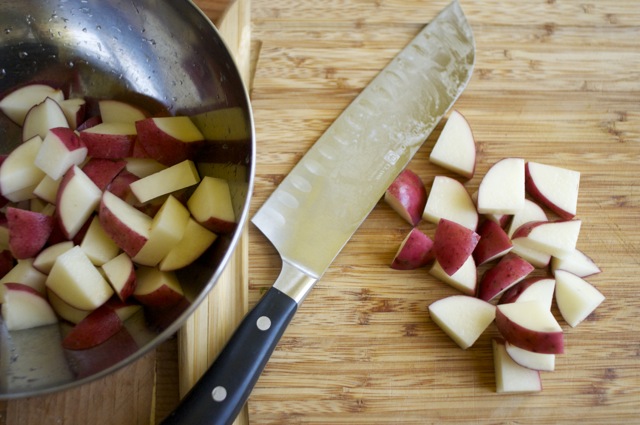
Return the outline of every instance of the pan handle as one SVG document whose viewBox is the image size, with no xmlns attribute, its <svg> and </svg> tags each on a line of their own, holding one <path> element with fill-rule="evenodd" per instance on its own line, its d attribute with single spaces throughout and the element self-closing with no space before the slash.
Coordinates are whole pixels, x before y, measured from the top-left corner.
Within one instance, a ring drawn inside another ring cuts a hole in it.
<svg viewBox="0 0 640 425">
<path fill-rule="evenodd" d="M 233 422 L 248 399 L 253 388 L 281 337 L 297 310 L 298 305 L 294 299 L 272 286 L 250 312 L 245 317 L 223 350 L 211 366 L 183 399 L 178 407 L 163 421 L 161 425 L 227 425 Z"/>
</svg>

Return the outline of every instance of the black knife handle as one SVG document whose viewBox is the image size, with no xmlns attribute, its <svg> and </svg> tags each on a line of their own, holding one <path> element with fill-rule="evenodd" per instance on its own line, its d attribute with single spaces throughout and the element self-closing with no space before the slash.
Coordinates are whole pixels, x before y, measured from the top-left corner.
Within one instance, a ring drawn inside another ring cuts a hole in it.
<svg viewBox="0 0 640 425">
<path fill-rule="evenodd" d="M 176 409 L 161 423 L 165 425 L 227 425 L 233 422 L 248 399 L 253 388 L 281 337 L 295 313 L 298 305 L 292 298 L 277 289 L 272 287 L 245 317 L 223 350 L 216 359 L 213 364 L 184 398 Z"/>
</svg>

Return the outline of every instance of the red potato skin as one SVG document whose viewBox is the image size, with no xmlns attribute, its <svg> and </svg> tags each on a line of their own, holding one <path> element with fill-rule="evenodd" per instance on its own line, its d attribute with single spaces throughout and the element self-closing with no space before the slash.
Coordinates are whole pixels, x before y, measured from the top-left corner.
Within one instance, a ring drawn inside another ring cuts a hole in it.
<svg viewBox="0 0 640 425">
<path fill-rule="evenodd" d="M 479 283 L 477 297 L 485 301 L 489 301 L 519 282 L 535 269 L 533 266 L 525 260 L 513 253 L 508 253 L 494 266 L 486 271 Z"/>
<path fill-rule="evenodd" d="M 99 116 L 93 116 L 88 118 L 80 124 L 78 126 L 75 131 L 81 132 L 87 129 L 95 126 L 102 123 L 101 117 Z"/>
<path fill-rule="evenodd" d="M 135 232 L 122 223 L 119 218 L 112 213 L 105 205 L 104 199 L 100 201 L 99 212 L 99 219 L 102 226 L 105 231 L 119 247 L 121 247 L 130 257 L 134 257 L 142 248 L 147 241 L 147 238 Z"/>
<path fill-rule="evenodd" d="M 48 130 L 52 133 L 65 145 L 66 149 L 70 152 L 79 149 L 84 148 L 85 146 L 81 139 L 78 136 L 75 131 L 69 128 L 62 127 L 58 127 Z"/>
<path fill-rule="evenodd" d="M 446 273 L 450 276 L 454 274 L 464 263 L 473 252 L 481 237 L 474 231 L 453 221 L 447 219 L 441 218 L 437 225 L 434 237 L 434 248 L 435 258 Z"/>
<path fill-rule="evenodd" d="M 511 238 L 514 239 L 522 237 L 527 237 L 531 232 L 535 228 L 539 226 L 548 223 L 552 223 L 549 221 L 532 221 L 523 224 L 515 230 Z"/>
<path fill-rule="evenodd" d="M 416 228 L 413 228 L 406 237 L 391 264 L 391 269 L 402 270 L 411 270 L 425 266 L 433 261 L 435 257 L 433 250 L 434 241 L 428 235 Z"/>
<path fill-rule="evenodd" d="M 530 172 L 529 164 L 528 161 L 525 165 L 525 189 L 531 196 L 534 200 L 543 205 L 552 211 L 556 214 L 562 219 L 569 220 L 575 217 L 575 214 L 569 212 L 564 210 L 553 203 L 540 192 L 533 179 Z"/>
<path fill-rule="evenodd" d="M 136 136 L 134 135 L 119 135 L 95 133 L 81 131 L 80 138 L 86 146 L 88 150 L 88 156 L 93 158 L 114 159 L 120 159 L 131 156 L 132 149 Z"/>
<path fill-rule="evenodd" d="M 209 217 L 211 218 L 198 223 L 204 227 L 213 232 L 217 234 L 226 234 L 231 233 L 237 228 L 237 223 L 213 217 Z"/>
<path fill-rule="evenodd" d="M 165 133 L 158 128 L 151 117 L 143 120 L 137 121 L 135 124 L 137 132 L 137 141 L 148 155 L 148 157 L 155 159 L 161 163 L 168 166 L 174 165 L 185 160 L 194 158 L 198 150 L 204 143 L 204 141 L 185 142 L 175 138 Z"/>
<path fill-rule="evenodd" d="M 548 277 L 533 276 L 525 279 L 512 286 L 505 291 L 503 293 L 501 297 L 498 302 L 498 304 L 504 304 L 516 302 L 517 300 L 524 291 L 533 284 L 539 281 L 547 278 Z"/>
<path fill-rule="evenodd" d="M 387 190 L 385 194 L 385 201 L 390 205 L 406 220 L 412 225 L 415 226 L 421 221 L 427 198 L 426 188 L 418 175 L 409 169 L 404 169 L 392 183 Z M 399 204 L 395 206 L 394 201 Z"/>
<path fill-rule="evenodd" d="M 495 322 L 499 331 L 505 340 L 514 345 L 523 349 L 538 353 L 551 354 L 564 354 L 564 340 L 562 331 L 554 332 L 538 332 L 525 328 L 518 324 L 511 321 L 497 307 L 496 312 Z"/>
<path fill-rule="evenodd" d="M 511 240 L 505 230 L 497 222 L 490 220 L 486 220 L 481 223 L 476 232 L 480 235 L 480 239 L 473 252 L 474 260 L 478 266 L 490 261 L 496 258 L 500 255 L 509 251 L 513 246 Z"/>
<path fill-rule="evenodd" d="M 129 275 L 125 283 L 119 291 L 116 291 L 116 294 L 119 299 L 124 302 L 132 296 L 136 286 L 136 276 L 135 269 L 133 266 Z"/>
<path fill-rule="evenodd" d="M 137 198 L 133 194 L 130 188 L 130 184 L 135 181 L 139 180 L 139 177 L 131 173 L 124 168 L 108 185 L 106 189 L 121 199 L 130 204 L 134 205 L 138 203 Z"/>
<path fill-rule="evenodd" d="M 88 315 L 76 325 L 72 329 L 64 338 L 62 342 L 63 348 L 71 350 L 82 350 L 94 347 L 101 344 L 114 335 L 123 327 L 123 323 L 113 309 L 106 305 L 102 305 Z"/>
<path fill-rule="evenodd" d="M 24 259 L 34 257 L 46 244 L 54 228 L 54 218 L 41 213 L 9 207 L 6 212 L 7 224 L 9 231 L 9 245 L 12 255 L 17 259 Z"/>
<path fill-rule="evenodd" d="M 126 161 L 122 160 L 115 160 L 100 158 L 91 158 L 82 168 L 86 175 L 103 191 L 126 166 Z"/>
<path fill-rule="evenodd" d="M 168 286 L 164 285 L 147 294 L 133 294 L 133 297 L 143 305 L 148 308 L 155 310 L 164 310 L 172 307 L 178 304 L 184 297 L 184 296 L 176 292 Z"/>
<path fill-rule="evenodd" d="M 119 331 L 112 336 L 103 343 L 89 349 L 81 350 L 65 350 L 65 355 L 68 359 L 68 363 L 74 375 L 78 380 L 98 373 L 130 356 L 137 351 L 139 347 L 135 340 L 128 331 L 126 327 L 122 327 Z"/>
<path fill-rule="evenodd" d="M 46 299 L 43 295 L 43 294 L 39 292 L 35 289 L 25 284 L 21 283 L 12 282 L 11 282 L 4 283 L 6 290 L 20 291 L 27 292 L 33 295 L 35 295 L 41 298 Z"/>
<path fill-rule="evenodd" d="M 141 144 L 138 139 L 137 137 L 133 145 L 132 150 L 131 156 L 134 158 L 150 158 L 150 156 Z"/>
</svg>

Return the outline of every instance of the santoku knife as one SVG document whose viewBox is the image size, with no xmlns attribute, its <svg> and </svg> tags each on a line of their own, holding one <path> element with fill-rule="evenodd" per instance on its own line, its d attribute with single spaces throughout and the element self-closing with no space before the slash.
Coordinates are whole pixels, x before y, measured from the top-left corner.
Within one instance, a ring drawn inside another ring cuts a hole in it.
<svg viewBox="0 0 640 425">
<path fill-rule="evenodd" d="M 472 32 L 459 4 L 455 0 L 422 30 L 359 95 L 317 141 L 257 212 L 252 221 L 276 247 L 283 260 L 283 268 L 275 283 L 247 315 L 213 364 L 163 424 L 231 424 L 249 396 L 273 351 L 300 304 L 346 243 L 381 198 L 387 188 L 407 164 L 467 85 L 472 73 L 475 57 L 475 44 Z"/>
</svg>

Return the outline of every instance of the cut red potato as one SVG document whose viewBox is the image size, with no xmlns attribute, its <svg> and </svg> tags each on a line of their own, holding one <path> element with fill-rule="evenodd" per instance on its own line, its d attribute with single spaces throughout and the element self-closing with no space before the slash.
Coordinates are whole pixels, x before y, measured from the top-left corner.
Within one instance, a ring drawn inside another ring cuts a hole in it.
<svg viewBox="0 0 640 425">
<path fill-rule="evenodd" d="M 19 283 L 6 283 L 3 295 L 2 304 L 2 315 L 5 326 L 10 331 L 23 330 L 57 323 L 58 319 L 54 311 L 46 299 L 43 294 L 26 285 Z"/>
<path fill-rule="evenodd" d="M 44 274 L 49 274 L 53 265 L 58 257 L 65 252 L 73 248 L 74 244 L 72 241 L 64 241 L 46 247 L 38 253 L 33 260 L 33 267 Z"/>
<path fill-rule="evenodd" d="M 433 148 L 429 157 L 430 162 L 452 171 L 461 175 L 468 179 L 472 178 L 474 174 L 476 162 L 476 146 L 474 137 L 468 122 L 462 114 L 457 110 L 452 111 L 445 124 L 440 135 Z"/>
<path fill-rule="evenodd" d="M 184 295 L 182 288 L 174 272 L 170 271 L 162 271 L 154 267 L 150 267 L 140 266 L 137 271 L 137 280 L 136 287 L 133 294 L 134 298 L 147 307 L 158 310 L 168 309 L 181 301 Z"/>
<path fill-rule="evenodd" d="M 101 117 L 99 116 L 91 116 L 81 123 L 78 126 L 75 130 L 79 132 L 83 132 L 82 131 L 92 127 L 101 123 L 102 123 Z"/>
<path fill-rule="evenodd" d="M 59 103 L 64 100 L 64 94 L 61 90 L 45 84 L 29 84 L 15 89 L 0 100 L 0 110 L 10 119 L 19 126 L 23 125 L 26 115 L 32 107 L 43 102 L 47 97 Z"/>
<path fill-rule="evenodd" d="M 536 301 L 514 303 L 497 304 L 495 322 L 498 329 L 506 341 L 520 348 L 538 353 L 553 354 L 562 354 L 564 350 L 564 341 L 562 329 L 551 312 L 542 302 Z"/>
<path fill-rule="evenodd" d="M 125 169 L 120 172 L 109 184 L 105 190 L 113 194 L 124 201 L 132 205 L 140 203 L 138 201 L 131 191 L 130 184 L 138 180 L 139 178 Z"/>
<path fill-rule="evenodd" d="M 140 202 L 144 203 L 157 198 L 200 183 L 200 177 L 193 161 L 189 160 L 185 160 L 172 166 L 130 183 L 130 188 L 132 192 Z"/>
<path fill-rule="evenodd" d="M 182 239 L 175 245 L 171 249 L 158 265 L 159 269 L 163 271 L 168 271 L 180 269 L 192 263 L 204 253 L 213 243 L 217 239 L 217 235 L 205 228 L 190 217 L 185 228 Z"/>
<path fill-rule="evenodd" d="M 55 180 L 50 177 L 45 175 L 39 183 L 34 187 L 32 194 L 36 197 L 51 204 L 56 204 L 57 194 L 62 179 Z"/>
<path fill-rule="evenodd" d="M 99 213 L 100 222 L 105 231 L 117 245 L 131 257 L 134 257 L 142 248 L 148 240 L 152 221 L 151 217 L 140 211 L 112 193 L 108 191 L 103 194 L 100 204 Z"/>
<path fill-rule="evenodd" d="M 170 195 L 165 201 L 153 218 L 150 227 L 149 234 L 149 238 L 137 254 L 133 257 L 133 261 L 140 265 L 155 266 L 169 253 L 172 248 L 182 240 L 190 215 L 188 209 L 174 197 Z"/>
<path fill-rule="evenodd" d="M 412 171 L 408 169 L 404 169 L 392 183 L 385 192 L 384 199 L 387 204 L 412 226 L 416 226 L 420 222 L 427 199 L 426 189 L 420 177 Z"/>
<path fill-rule="evenodd" d="M 147 112 L 135 105 L 122 101 L 111 99 L 103 99 L 98 102 L 99 111 L 102 122 L 107 123 L 124 123 L 135 124 L 136 121 L 143 120 L 149 116 L 148 112 Z"/>
<path fill-rule="evenodd" d="M 505 348 L 511 359 L 521 366 L 540 371 L 555 371 L 555 361 L 556 355 L 554 354 L 537 353 L 520 348 L 505 341 Z"/>
<path fill-rule="evenodd" d="M 87 108 L 87 102 L 82 98 L 69 98 L 58 102 L 64 114 L 68 124 L 70 128 L 74 130 L 78 128 L 79 125 L 85 121 L 86 112 Z"/>
<path fill-rule="evenodd" d="M 465 349 L 473 345 L 480 336 L 493 321 L 495 317 L 496 306 L 473 297 L 465 295 L 454 295 L 436 301 L 429 306 L 429 313 L 432 319 L 460 348 Z"/>
<path fill-rule="evenodd" d="M 409 232 L 401 243 L 391 263 L 391 268 L 398 270 L 410 270 L 423 267 L 432 262 L 435 258 L 433 250 L 433 240 L 425 233 L 414 227 Z"/>
<path fill-rule="evenodd" d="M 534 221 L 547 221 L 548 219 L 546 214 L 542 207 L 536 203 L 528 199 L 525 199 L 523 208 L 513 215 L 507 232 L 509 237 L 512 237 L 513 233 L 521 226 L 526 223 Z"/>
<path fill-rule="evenodd" d="M 475 248 L 480 238 L 478 234 L 472 230 L 462 225 L 446 219 L 442 218 L 439 222 L 435 231 L 434 240 L 434 248 L 435 258 L 445 272 L 450 276 L 454 274 L 467 260 Z"/>
<path fill-rule="evenodd" d="M 113 241 L 103 228 L 97 215 L 95 215 L 91 220 L 89 226 L 82 239 L 80 246 L 92 263 L 97 266 L 101 266 L 115 257 L 119 254 L 120 250 L 119 246 Z"/>
<path fill-rule="evenodd" d="M 163 170 L 167 168 L 165 165 L 153 159 L 149 158 L 139 158 L 131 157 L 125 159 L 126 163 L 126 170 L 139 178 L 145 177 Z"/>
<path fill-rule="evenodd" d="M 78 323 L 91 313 L 92 310 L 82 310 L 74 307 L 69 304 L 61 298 L 54 292 L 50 290 L 47 290 L 47 298 L 51 306 L 59 317 L 64 320 L 73 324 L 77 324 Z"/>
<path fill-rule="evenodd" d="M 133 294 L 136 286 L 136 273 L 133 261 L 131 259 L 124 251 L 101 266 L 108 281 L 111 285 L 114 291 L 120 300 L 125 301 Z"/>
<path fill-rule="evenodd" d="M 62 179 L 58 189 L 56 204 L 56 216 L 60 224 L 60 227 L 67 239 L 73 239 L 87 222 L 99 204 L 103 193 L 88 176 L 78 166 L 74 166 L 67 171 Z"/>
<path fill-rule="evenodd" d="M 178 116 L 174 117 L 155 117 L 137 121 L 135 124 L 138 136 L 138 141 L 149 157 L 154 159 L 168 166 L 174 165 L 185 160 L 193 158 L 195 154 L 200 147 L 204 140 L 203 135 L 188 117 L 184 116 Z"/>
<path fill-rule="evenodd" d="M 46 288 L 45 284 L 47 277 L 47 275 L 41 272 L 34 267 L 34 259 L 30 258 L 28 259 L 18 260 L 15 264 L 0 280 L 0 299 L 6 283 L 20 283 L 31 287 L 37 291 L 43 294 L 46 292 Z"/>
<path fill-rule="evenodd" d="M 13 202 L 19 202 L 33 197 L 33 190 L 40 182 L 46 174 L 36 166 L 34 162 L 43 141 L 40 136 L 36 136 L 24 142 L 12 151 L 0 165 L 0 190 L 3 196 Z"/>
<path fill-rule="evenodd" d="M 556 285 L 556 290 L 555 297 L 558 308 L 563 318 L 571 327 L 575 327 L 583 321 L 605 300 L 605 296 L 601 292 L 588 282 L 582 278 L 572 273 L 562 270 L 555 271 Z"/>
<path fill-rule="evenodd" d="M 123 322 L 112 308 L 105 304 L 95 309 L 73 327 L 69 333 L 62 339 L 62 347 L 69 350 L 82 350 L 94 347 L 104 342 L 123 328 Z"/>
<path fill-rule="evenodd" d="M 477 211 L 482 214 L 514 214 L 521 210 L 524 205 L 525 195 L 525 161 L 521 158 L 505 158 L 492 165 L 481 181 L 478 190 Z"/>
<path fill-rule="evenodd" d="M 549 265 L 552 258 L 550 254 L 539 251 L 526 244 L 526 239 L 519 238 L 512 240 L 513 248 L 511 252 L 519 256 L 524 259 L 531 264 L 536 268 L 540 269 L 545 268 Z"/>
<path fill-rule="evenodd" d="M 502 295 L 498 303 L 503 304 L 517 302 L 538 301 L 542 303 L 550 310 L 554 298 L 555 284 L 555 279 L 543 277 L 535 276 L 526 278 L 508 289 Z"/>
<path fill-rule="evenodd" d="M 54 221 L 53 217 L 40 213 L 16 208 L 12 207 L 8 207 L 6 211 L 7 223 L 9 234 L 9 247 L 12 254 L 16 259 L 23 259 L 35 257 L 40 252 L 47 242 L 54 226 Z"/>
<path fill-rule="evenodd" d="M 576 216 L 580 178 L 580 173 L 575 171 L 560 167 L 534 162 L 527 162 L 525 169 L 525 183 L 527 192 L 536 200 L 541 204 L 547 207 L 561 218 L 568 220 Z"/>
<path fill-rule="evenodd" d="M 46 134 L 34 161 L 35 165 L 47 174 L 52 180 L 59 180 L 72 166 L 81 164 L 87 158 L 87 148 L 74 131 L 68 128 L 62 127 L 50 129 Z"/>
<path fill-rule="evenodd" d="M 479 283 L 477 297 L 483 300 L 489 301 L 494 299 L 529 275 L 535 269 L 532 265 L 520 257 L 512 253 L 508 253 L 500 259 L 500 261 L 484 273 Z"/>
<path fill-rule="evenodd" d="M 465 263 L 452 275 L 448 275 L 436 260 L 429 271 L 432 276 L 449 285 L 466 295 L 475 296 L 477 289 L 477 270 L 476 265 L 472 256 L 469 256 Z"/>
<path fill-rule="evenodd" d="M 472 230 L 476 230 L 478 223 L 478 214 L 474 202 L 465 187 L 458 181 L 452 178 L 445 176 L 436 176 L 432 184 L 423 212 L 422 217 L 428 221 L 437 224 L 442 217 L 460 224 Z"/>
<path fill-rule="evenodd" d="M 479 221 L 484 219 L 493 221 L 500 225 L 503 228 L 509 224 L 512 217 L 512 215 L 499 213 L 494 214 L 488 213 L 479 214 Z M 470 196 L 474 203 L 476 209 L 477 211 L 477 205 L 478 191 L 474 191 Z"/>
<path fill-rule="evenodd" d="M 100 272 L 78 245 L 60 255 L 55 262 L 46 280 L 46 286 L 71 306 L 81 310 L 94 310 L 109 299 L 114 293 L 111 287 Z"/>
<path fill-rule="evenodd" d="M 131 301 L 124 301 L 115 297 L 111 297 L 104 305 L 113 310 L 120 318 L 124 322 L 142 310 L 142 305 L 138 303 Z"/>
<path fill-rule="evenodd" d="M 101 191 L 104 191 L 121 171 L 125 168 L 127 162 L 123 160 L 114 160 L 99 158 L 90 158 L 82 167 L 83 172 L 92 180 Z"/>
<path fill-rule="evenodd" d="M 246 126 L 247 120 L 246 112 L 240 107 L 235 106 L 218 109 L 198 114 L 191 117 L 194 123 L 202 133 L 206 140 L 227 141 L 231 141 L 246 140 L 250 135 L 250 129 Z"/>
<path fill-rule="evenodd" d="M 69 127 L 64 112 L 58 103 L 54 100 L 50 98 L 46 98 L 43 102 L 32 107 L 25 117 L 22 129 L 22 140 L 25 141 L 37 135 L 44 139 L 48 131 L 53 128 L 64 127 Z"/>
<path fill-rule="evenodd" d="M 555 257 L 551 258 L 551 264 L 550 269 L 553 274 L 557 270 L 564 270 L 584 278 L 601 272 L 601 270 L 598 266 L 592 259 L 579 249 L 575 249 L 573 252 L 561 258 Z"/>
<path fill-rule="evenodd" d="M 513 233 L 512 238 L 514 244 L 517 239 L 522 246 L 553 256 L 561 258 L 574 252 L 578 239 L 582 221 L 577 219 L 572 220 L 561 220 L 551 221 L 529 222 L 521 226 Z"/>
<path fill-rule="evenodd" d="M 88 155 L 93 158 L 114 159 L 122 159 L 130 156 L 133 148 L 133 144 L 136 138 L 136 129 L 134 124 L 126 123 L 103 122 L 99 124 L 83 130 L 79 133 L 79 137 L 86 146 L 88 150 Z"/>
<path fill-rule="evenodd" d="M 473 252 L 473 256 L 475 261 L 478 266 L 487 263 L 503 256 L 510 252 L 514 248 L 511 240 L 504 229 L 496 222 L 491 220 L 484 220 L 480 225 L 477 230 L 480 239 Z"/>
<path fill-rule="evenodd" d="M 196 221 L 206 228 L 215 233 L 222 234 L 231 233 L 237 226 L 229 185 L 227 180 L 208 176 L 204 176 L 193 193 L 187 201 L 187 206 L 191 214 Z"/>
<path fill-rule="evenodd" d="M 500 338 L 494 338 L 492 342 L 494 365 L 496 388 L 496 393 L 529 393 L 542 391 L 542 383 L 539 371 L 522 366 L 515 362 L 509 355 L 506 349 L 505 341 Z"/>
</svg>

